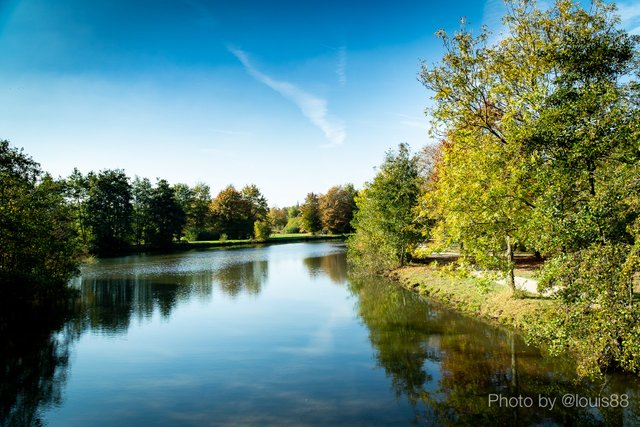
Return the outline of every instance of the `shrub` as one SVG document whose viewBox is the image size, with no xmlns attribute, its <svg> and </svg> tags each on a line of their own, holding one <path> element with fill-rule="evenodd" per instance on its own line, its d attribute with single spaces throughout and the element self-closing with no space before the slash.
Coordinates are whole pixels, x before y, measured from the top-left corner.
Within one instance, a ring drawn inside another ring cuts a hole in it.
<svg viewBox="0 0 640 427">
<path fill-rule="evenodd" d="M 266 241 L 269 237 L 271 233 L 271 227 L 269 223 L 265 221 L 256 221 L 254 224 L 254 238 L 259 241 Z"/>
<path fill-rule="evenodd" d="M 289 219 L 286 225 L 283 230 L 283 233 L 286 234 L 300 233 L 301 231 L 301 221 L 300 217 L 294 217 Z"/>
<path fill-rule="evenodd" d="M 632 279 L 636 265 L 636 257 L 630 246 L 625 244 L 596 244 L 577 252 L 561 255 L 547 262 L 542 270 L 539 286 L 540 291 L 553 291 L 561 301 L 560 310 L 550 319 L 543 319 L 543 324 L 532 329 L 529 339 L 538 344 L 544 344 L 556 355 L 569 350 L 577 354 L 579 362 L 578 370 L 581 375 L 596 376 L 609 367 L 617 367 L 632 372 L 640 372 L 640 314 L 633 302 Z"/>
</svg>

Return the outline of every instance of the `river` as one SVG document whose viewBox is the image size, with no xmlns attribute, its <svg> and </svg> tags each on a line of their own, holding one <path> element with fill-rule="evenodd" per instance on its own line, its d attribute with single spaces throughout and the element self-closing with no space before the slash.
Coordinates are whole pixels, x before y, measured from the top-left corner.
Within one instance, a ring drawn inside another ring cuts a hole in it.
<svg viewBox="0 0 640 427">
<path fill-rule="evenodd" d="M 317 425 L 633 425 L 640 424 L 640 388 L 636 379 L 626 376 L 609 375 L 605 384 L 577 382 L 571 358 L 544 358 L 536 348 L 528 347 L 517 334 L 455 312 L 403 290 L 384 279 L 360 278 L 348 275 L 344 245 L 337 243 L 301 243 L 281 245 L 193 251 L 163 255 L 142 255 L 100 260 L 84 267 L 73 285 L 81 291 L 80 308 L 71 316 L 49 322 L 50 329 L 26 327 L 9 336 L 1 362 L 4 366 L 0 425 L 100 426 Z"/>
</svg>

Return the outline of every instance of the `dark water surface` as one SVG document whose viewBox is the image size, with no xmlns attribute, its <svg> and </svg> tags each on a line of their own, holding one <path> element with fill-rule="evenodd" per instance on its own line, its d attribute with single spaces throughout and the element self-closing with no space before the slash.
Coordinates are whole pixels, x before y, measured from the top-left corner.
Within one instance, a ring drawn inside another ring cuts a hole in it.
<svg viewBox="0 0 640 427">
<path fill-rule="evenodd" d="M 343 245 L 335 243 L 304 243 L 272 246 L 104 259 L 86 267 L 74 284 L 81 290 L 82 305 L 73 317 L 48 321 L 51 330 L 4 331 L 3 375 L 1 425 L 101 426 L 158 425 L 294 425 L 640 425 L 638 381 L 630 377 L 608 376 L 606 384 L 577 384 L 570 359 L 544 359 L 535 348 L 527 347 L 517 335 L 440 307 L 381 279 L 348 278 Z M 574 396 L 579 403 L 561 402 L 566 395 Z"/>
</svg>

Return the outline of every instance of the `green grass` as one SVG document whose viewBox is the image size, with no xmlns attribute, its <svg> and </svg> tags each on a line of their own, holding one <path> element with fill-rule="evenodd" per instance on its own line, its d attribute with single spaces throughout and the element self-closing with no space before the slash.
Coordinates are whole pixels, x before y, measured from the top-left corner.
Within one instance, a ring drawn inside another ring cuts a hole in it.
<svg viewBox="0 0 640 427">
<path fill-rule="evenodd" d="M 532 318 L 537 318 L 557 308 L 557 303 L 553 300 L 523 295 L 514 296 L 513 292 L 508 286 L 495 283 L 479 285 L 478 278 L 462 278 L 439 270 L 430 266 L 408 266 L 393 271 L 390 276 L 399 281 L 402 286 L 413 291 L 431 298 L 462 312 L 488 319 L 518 329 L 525 329 Z"/>
<path fill-rule="evenodd" d="M 269 240 L 279 240 L 294 239 L 315 240 L 338 239 L 342 239 L 344 235 L 328 235 L 316 234 L 316 235 L 309 233 L 292 233 L 288 234 L 274 234 L 270 235 Z"/>
<path fill-rule="evenodd" d="M 294 237 L 314 236 L 310 233 L 289 233 L 287 234 L 271 234 L 269 238 L 272 239 L 295 238 Z"/>
<path fill-rule="evenodd" d="M 294 234 L 272 234 L 267 241 L 258 241 L 250 239 L 235 239 L 219 240 L 197 241 L 182 242 L 177 245 L 184 247 L 214 247 L 240 245 L 248 245 L 260 243 L 283 243 L 316 240 L 339 240 L 343 239 L 343 235 L 315 235 L 303 233 L 298 233 Z"/>
</svg>

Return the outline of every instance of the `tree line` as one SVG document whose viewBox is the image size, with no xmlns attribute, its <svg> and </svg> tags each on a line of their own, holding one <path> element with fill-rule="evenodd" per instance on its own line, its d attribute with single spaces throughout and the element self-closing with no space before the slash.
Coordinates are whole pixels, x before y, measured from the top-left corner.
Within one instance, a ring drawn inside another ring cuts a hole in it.
<svg viewBox="0 0 640 427">
<path fill-rule="evenodd" d="M 137 176 L 132 179 L 119 169 L 82 174 L 77 168 L 66 178 L 55 178 L 42 171 L 39 164 L 21 150 L 11 146 L 7 140 L 0 140 L 0 277 L 3 286 L 0 292 L 7 293 L 3 301 L 12 301 L 37 292 L 42 296 L 63 290 L 68 279 L 76 272 L 82 254 L 117 255 L 134 249 L 168 248 L 180 240 L 193 241 L 227 239 L 250 239 L 264 241 L 273 233 L 322 233 L 337 234 L 348 233 L 355 205 L 354 201 L 355 189 L 351 184 L 332 187 L 324 194 L 309 193 L 303 204 L 285 208 L 269 207 L 267 200 L 256 185 L 247 185 L 238 190 L 231 184 L 212 197 L 209 185 L 201 183 L 191 186 L 182 183 L 172 184 L 161 178 L 154 182 Z"/>
<path fill-rule="evenodd" d="M 540 290 L 554 291 L 562 308 L 533 339 L 554 349 L 580 353 L 584 374 L 612 366 L 635 372 L 640 371 L 640 319 L 634 287 L 640 261 L 640 112 L 640 38 L 622 30 L 614 6 L 596 0 L 588 10 L 572 0 L 558 0 L 544 9 L 529 0 L 508 0 L 501 37 L 493 38 L 487 27 L 475 34 L 464 25 L 452 35 L 439 31 L 445 52 L 438 64 L 422 64 L 418 79 L 433 93 L 432 135 L 440 141 L 422 161 L 404 146 L 388 154 L 376 177 L 364 186 L 357 199 L 356 232 L 348 244 L 352 262 L 378 268 L 401 265 L 411 257 L 457 247 L 461 255 L 460 263 L 502 272 L 514 289 L 515 251 L 535 252 L 544 262 L 540 277 Z M 420 166 L 429 170 L 421 175 Z"/>
<path fill-rule="evenodd" d="M 76 169 L 64 182 L 69 191 L 69 199 L 73 207 L 74 220 L 85 247 L 92 253 L 101 254 L 119 253 L 133 245 L 164 248 L 171 246 L 173 242 L 181 240 L 194 241 L 226 239 L 246 239 L 265 240 L 274 232 L 298 233 L 302 232 L 340 234 L 348 232 L 354 206 L 355 190 L 351 184 L 333 187 L 324 195 L 309 194 L 303 204 L 285 208 L 269 207 L 267 200 L 256 184 L 247 185 L 238 190 L 231 184 L 211 198 L 209 185 L 200 182 L 192 187 L 182 183 L 171 185 L 164 179 L 159 179 L 153 185 L 148 178 L 135 177 L 132 181 L 122 170 L 106 170 L 84 176 Z"/>
</svg>

